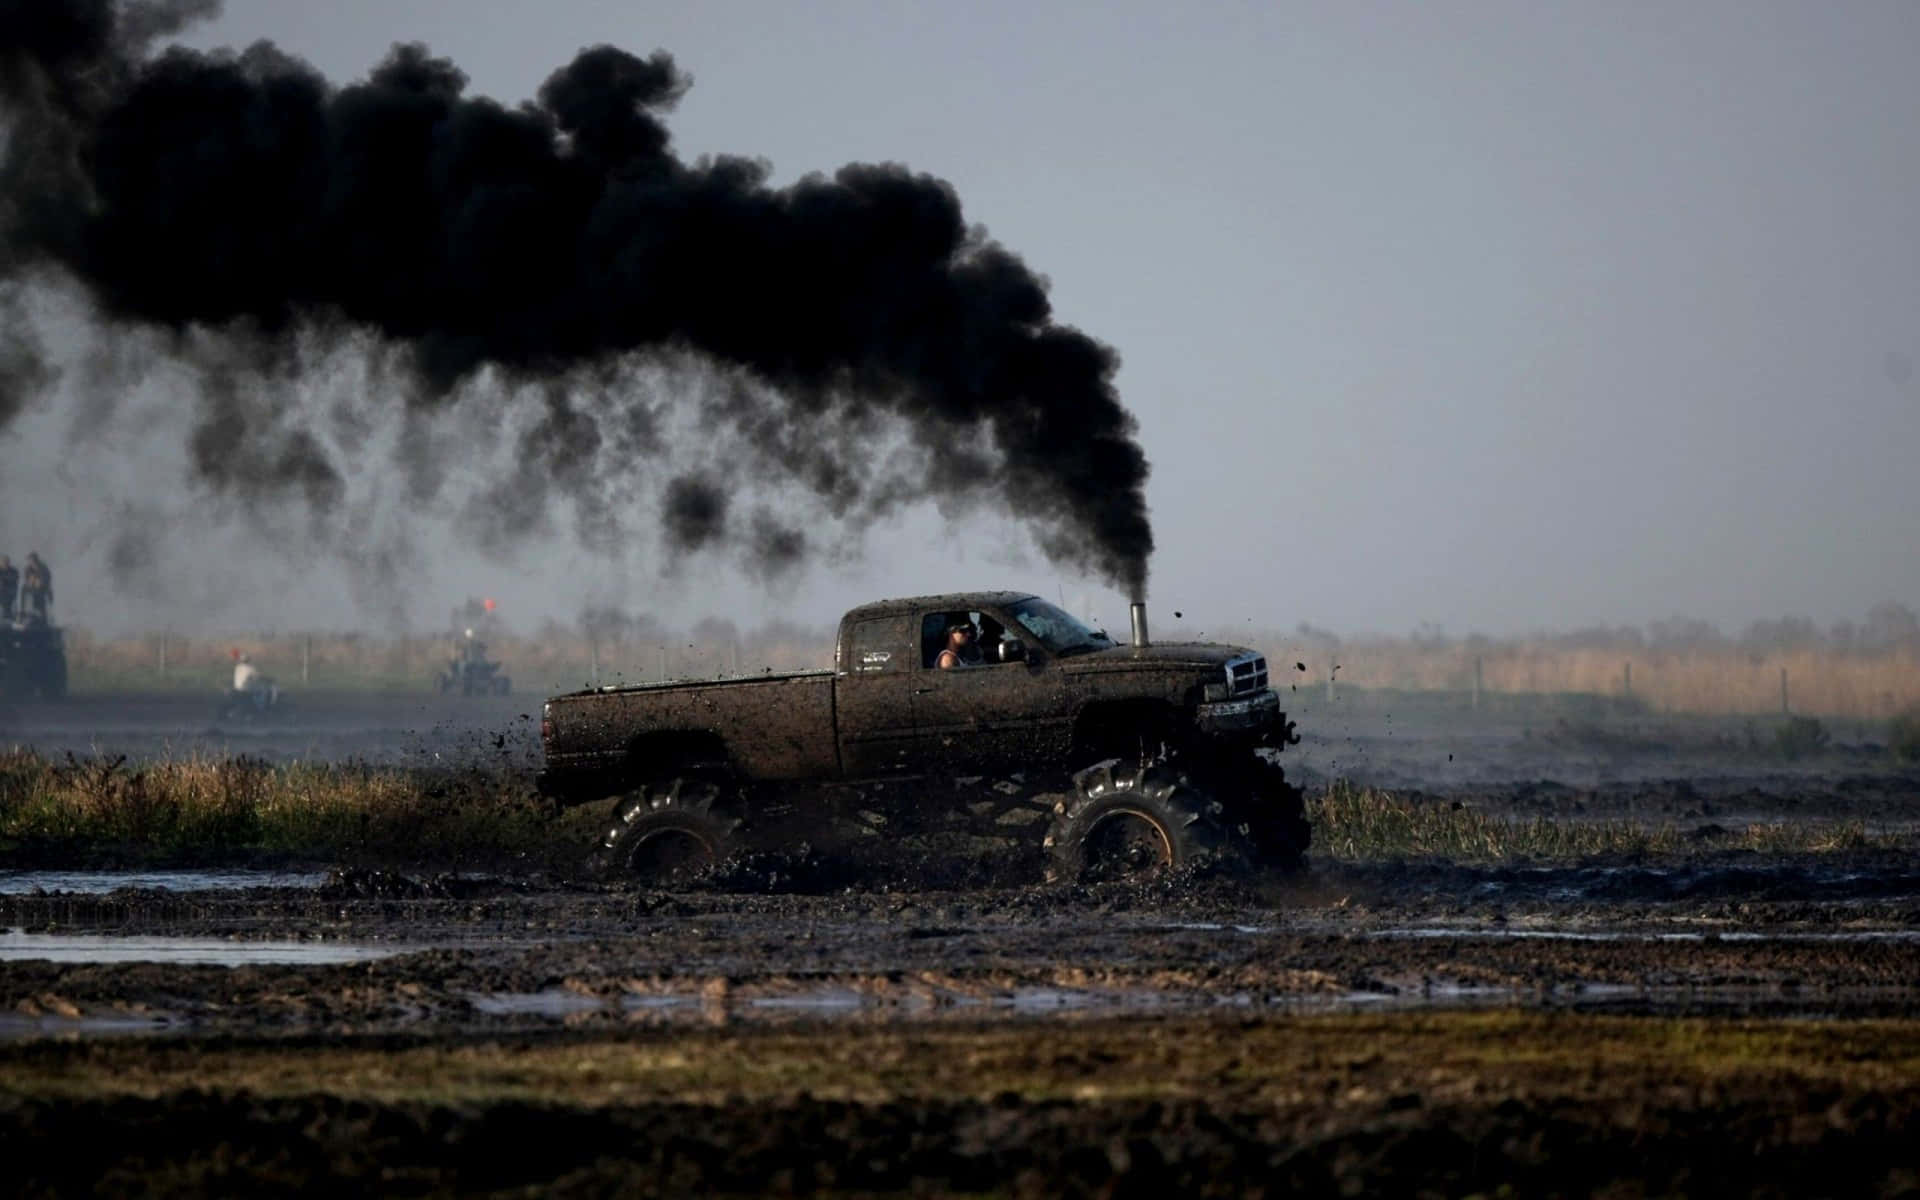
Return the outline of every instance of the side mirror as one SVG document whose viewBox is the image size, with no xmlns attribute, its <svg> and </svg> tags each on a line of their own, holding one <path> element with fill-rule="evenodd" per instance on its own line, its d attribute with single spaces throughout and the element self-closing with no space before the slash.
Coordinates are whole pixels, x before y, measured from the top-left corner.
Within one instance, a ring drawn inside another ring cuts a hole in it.
<svg viewBox="0 0 1920 1200">
<path fill-rule="evenodd" d="M 1005 639 L 1000 642 L 1000 662 L 1020 662 L 1026 660 L 1026 649 L 1023 643 L 1012 639 Z"/>
</svg>

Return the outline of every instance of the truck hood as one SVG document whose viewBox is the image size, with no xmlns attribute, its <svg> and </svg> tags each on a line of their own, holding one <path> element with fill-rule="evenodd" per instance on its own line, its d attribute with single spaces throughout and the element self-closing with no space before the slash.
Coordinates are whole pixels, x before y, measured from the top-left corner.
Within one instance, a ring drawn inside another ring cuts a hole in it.
<svg viewBox="0 0 1920 1200">
<path fill-rule="evenodd" d="M 1142 648 L 1123 645 L 1057 660 L 1064 674 L 1137 670 L 1194 669 L 1199 670 L 1220 669 L 1231 659 L 1255 652 L 1243 647 L 1203 642 L 1156 642 Z"/>
</svg>

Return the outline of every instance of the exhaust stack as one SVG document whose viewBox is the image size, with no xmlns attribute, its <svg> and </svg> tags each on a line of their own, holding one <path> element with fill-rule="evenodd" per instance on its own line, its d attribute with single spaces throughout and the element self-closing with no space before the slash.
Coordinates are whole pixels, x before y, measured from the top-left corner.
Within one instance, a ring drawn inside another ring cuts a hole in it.
<svg viewBox="0 0 1920 1200">
<path fill-rule="evenodd" d="M 1143 648 L 1150 645 L 1145 602 L 1132 602 L 1129 607 L 1131 627 L 1131 643 L 1136 648 Z"/>
</svg>

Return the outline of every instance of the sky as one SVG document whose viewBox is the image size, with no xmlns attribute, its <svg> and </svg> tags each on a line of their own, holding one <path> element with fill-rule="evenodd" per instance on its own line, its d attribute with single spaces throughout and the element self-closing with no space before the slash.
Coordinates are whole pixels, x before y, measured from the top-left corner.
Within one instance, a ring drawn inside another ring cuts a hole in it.
<svg viewBox="0 0 1920 1200">
<path fill-rule="evenodd" d="M 1836 622 L 1887 600 L 1920 605 L 1920 238 L 1919 7 L 1909 3 L 1461 4 L 867 3 L 593 3 L 586 0 L 229 0 L 223 14 L 180 39 L 200 48 L 271 40 L 340 84 L 363 75 L 397 41 L 423 41 L 467 71 L 470 91 L 517 103 L 585 45 L 668 50 L 694 83 L 669 120 L 678 153 L 758 156 L 782 183 L 853 161 L 900 162 L 953 183 L 969 217 L 1049 279 L 1056 317 L 1119 351 L 1118 385 L 1151 463 L 1155 630 L 1287 629 L 1302 621 L 1343 632 L 1403 632 L 1423 623 L 1496 634 L 1698 615 L 1730 627 L 1788 613 Z M 880 596 L 1006 585 L 1039 591 L 1121 628 L 1125 597 L 1049 564 L 1005 514 L 917 512 L 862 533 L 861 548 L 769 585 L 718 563 L 610 562 L 574 547 L 492 562 L 450 541 L 402 567 L 404 599 L 369 599 L 349 567 L 222 534 L 179 541 L 195 510 L 185 483 L 158 538 L 173 556 L 215 555 L 217 587 L 192 596 L 123 596 L 89 587 L 119 468 L 94 460 L 65 481 L 30 426 L 0 443 L 0 472 L 16 482 L 0 535 L 36 539 L 62 576 L 65 620 L 107 628 L 144 623 L 343 626 L 391 621 L 431 628 L 463 594 L 498 594 L 510 619 L 569 618 L 588 603 L 646 609 L 683 624 L 709 611 L 750 626 L 777 617 L 825 624 L 844 607 Z M 137 437 L 120 450 L 143 498 L 174 488 L 173 463 Z"/>
</svg>

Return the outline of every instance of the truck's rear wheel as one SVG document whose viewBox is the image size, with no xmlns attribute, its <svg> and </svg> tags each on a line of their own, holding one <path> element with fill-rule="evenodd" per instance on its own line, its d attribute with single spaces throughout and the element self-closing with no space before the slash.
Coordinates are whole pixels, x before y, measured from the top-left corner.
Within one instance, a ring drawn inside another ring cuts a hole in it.
<svg viewBox="0 0 1920 1200">
<path fill-rule="evenodd" d="M 602 841 L 600 857 L 608 873 L 662 885 L 680 881 L 725 859 L 733 851 L 740 819 L 727 811 L 721 786 L 710 779 L 678 778 L 665 783 L 645 785 L 623 797 L 616 808 L 615 820 Z"/>
<path fill-rule="evenodd" d="M 1140 878 L 1210 862 L 1228 862 L 1240 856 L 1230 832 L 1218 821 L 1222 807 L 1164 761 L 1140 766 L 1116 759 L 1094 765 L 1074 776 L 1074 792 L 1055 805 L 1055 820 L 1044 842 L 1049 854 L 1048 878 L 1055 881 L 1095 881 Z"/>
</svg>

